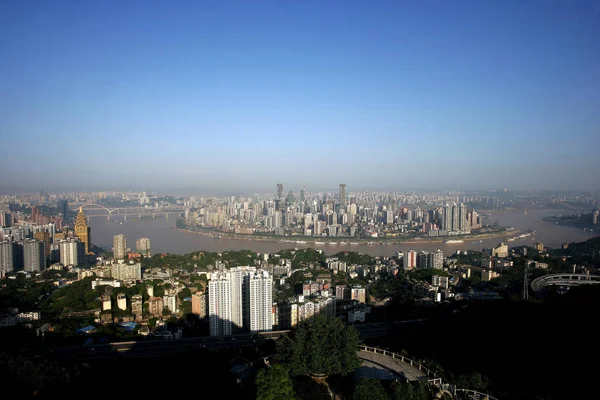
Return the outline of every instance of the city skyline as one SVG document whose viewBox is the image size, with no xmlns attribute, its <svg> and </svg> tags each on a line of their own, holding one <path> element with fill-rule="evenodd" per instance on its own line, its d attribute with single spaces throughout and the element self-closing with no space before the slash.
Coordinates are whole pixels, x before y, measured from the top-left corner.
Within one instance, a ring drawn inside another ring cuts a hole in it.
<svg viewBox="0 0 600 400">
<path fill-rule="evenodd" d="M 126 4 L 64 2 L 29 5 L 14 1 L 1 3 L 0 67 L 3 71 L 0 128 L 7 149 L 0 172 L 1 191 L 121 189 L 135 187 L 166 192 L 194 188 L 204 192 L 271 191 L 276 181 L 290 188 L 334 189 L 343 181 L 350 191 L 403 188 L 472 190 L 496 188 L 597 189 L 600 106 L 600 44 L 600 7 L 593 1 L 462 2 L 458 4 L 436 1 L 425 3 L 304 2 L 296 4 L 230 2 L 226 4 L 184 3 Z"/>
</svg>

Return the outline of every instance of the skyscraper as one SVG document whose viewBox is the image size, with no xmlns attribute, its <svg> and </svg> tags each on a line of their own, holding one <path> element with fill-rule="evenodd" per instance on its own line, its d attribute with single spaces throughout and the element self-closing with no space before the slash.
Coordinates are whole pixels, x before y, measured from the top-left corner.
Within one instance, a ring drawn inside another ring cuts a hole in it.
<svg viewBox="0 0 600 400">
<path fill-rule="evenodd" d="M 68 201 L 63 199 L 59 200 L 58 201 L 58 212 L 62 215 L 64 220 L 67 220 L 69 215 L 68 208 Z"/>
<path fill-rule="evenodd" d="M 126 238 L 124 234 L 118 234 L 113 236 L 113 247 L 114 259 L 117 260 L 123 259 L 125 258 L 126 248 Z"/>
<path fill-rule="evenodd" d="M 76 218 L 74 229 L 75 234 L 81 241 L 84 245 L 84 250 L 85 254 L 88 254 L 90 250 L 91 236 L 91 230 L 88 226 L 86 221 L 85 216 L 82 210 L 82 207 L 80 207 L 79 212 Z"/>
<path fill-rule="evenodd" d="M 150 247 L 150 239 L 148 238 L 139 238 L 136 242 L 136 251 L 145 257 L 149 257 L 151 256 Z"/>
<path fill-rule="evenodd" d="M 231 314 L 231 281 L 229 272 L 219 272 L 212 275 L 208 283 L 209 305 L 209 326 L 210 336 L 231 335 L 232 331 Z"/>
<path fill-rule="evenodd" d="M 258 270 L 254 267 L 244 266 L 230 269 L 226 272 L 219 272 L 214 274 L 208 284 L 208 294 L 209 324 L 211 336 L 220 335 L 228 335 L 237 330 L 263 331 L 272 329 L 272 280 L 267 271 Z"/>
<path fill-rule="evenodd" d="M 279 183 L 277 185 L 277 199 L 282 199 L 283 193 L 283 184 Z"/>
<path fill-rule="evenodd" d="M 346 193 L 346 184 L 340 184 L 339 191 L 339 198 L 340 206 L 342 209 L 346 209 L 346 200 L 347 202 Z"/>
<path fill-rule="evenodd" d="M 273 326 L 272 317 L 272 280 L 267 271 L 261 270 L 256 272 L 250 272 L 245 278 L 247 291 L 246 295 L 249 303 L 249 327 L 251 332 L 271 331 Z"/>
<path fill-rule="evenodd" d="M 459 231 L 466 231 L 470 230 L 470 226 L 468 220 L 468 214 L 467 207 L 465 204 L 461 203 L 458 207 L 459 212 L 458 223 L 459 223 L 458 228 Z"/>
<path fill-rule="evenodd" d="M 300 191 L 300 199 L 299 197 L 300 202 L 304 202 L 306 200 L 305 197 L 305 188 L 302 188 Z"/>
<path fill-rule="evenodd" d="M 16 251 L 15 250 L 16 245 L 14 242 L 6 241 L 4 242 L 0 241 L 0 278 L 3 278 L 8 273 L 14 272 L 15 261 L 14 259 Z"/>
<path fill-rule="evenodd" d="M 70 266 L 68 265 L 77 266 L 83 262 L 84 253 L 85 245 L 79 239 L 75 238 L 69 238 L 59 242 L 59 246 L 60 262 L 63 266 Z"/>
<path fill-rule="evenodd" d="M 23 263 L 24 271 L 30 272 L 39 271 L 43 271 L 46 266 L 46 260 L 44 247 L 44 243 L 37 240 L 31 239 L 25 241 L 22 243 L 23 249 Z"/>
</svg>

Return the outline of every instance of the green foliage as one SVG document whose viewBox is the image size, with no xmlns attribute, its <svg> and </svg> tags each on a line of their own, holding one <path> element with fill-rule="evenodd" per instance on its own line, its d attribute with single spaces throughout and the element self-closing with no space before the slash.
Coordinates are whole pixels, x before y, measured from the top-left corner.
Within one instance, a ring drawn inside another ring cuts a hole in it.
<svg viewBox="0 0 600 400">
<path fill-rule="evenodd" d="M 485 393 L 487 392 L 489 387 L 490 381 L 487 377 L 476 371 L 469 372 L 471 373 L 460 375 L 456 380 L 455 385 L 459 388 L 465 388 L 479 391 Z"/>
<path fill-rule="evenodd" d="M 14 355 L 0 354 L 0 373 L 2 384 L 2 391 L 5 393 L 11 393 L 18 396 L 15 398 L 24 398 L 33 395 L 43 395 L 50 391 L 70 382 L 70 377 L 68 371 L 58 363 L 47 360 L 39 359 L 33 359 L 27 356 L 20 354 Z"/>
<path fill-rule="evenodd" d="M 404 286 L 406 281 L 404 275 L 392 276 L 382 275 L 380 278 L 368 287 L 369 296 L 373 296 L 376 300 L 381 300 L 387 297 L 402 297 L 407 290 Z"/>
<path fill-rule="evenodd" d="M 375 265 L 375 260 L 371 255 L 355 252 L 340 252 L 334 255 L 338 257 L 340 261 L 348 262 L 348 264 L 369 265 Z"/>
<path fill-rule="evenodd" d="M 445 276 L 447 277 L 451 275 L 447 272 L 439 269 L 431 268 L 418 268 L 408 273 L 413 279 L 430 281 L 432 276 L 436 275 L 439 276 Z"/>
<path fill-rule="evenodd" d="M 313 379 L 308 377 L 296 377 L 293 381 L 293 387 L 297 398 L 301 400 L 332 400 L 328 390 L 326 386 L 317 382 Z"/>
<path fill-rule="evenodd" d="M 186 287 L 187 288 L 182 289 L 178 294 L 179 299 L 180 299 L 182 302 L 184 298 L 191 297 L 192 294 L 190 289 Z"/>
<path fill-rule="evenodd" d="M 353 400 L 388 400 L 388 395 L 380 380 L 372 378 L 362 378 L 356 386 L 353 396 Z"/>
<path fill-rule="evenodd" d="M 288 254 L 291 256 L 292 264 L 292 269 L 296 269 L 306 267 L 311 263 L 315 264 L 316 266 L 321 267 L 325 266 L 325 262 L 326 258 L 325 254 L 321 253 L 316 249 L 309 248 L 295 251 L 294 255 Z"/>
<path fill-rule="evenodd" d="M 275 364 L 268 368 L 259 370 L 256 377 L 257 395 L 256 400 L 295 400 L 292 380 L 291 380 L 288 369 L 279 364 Z"/>
<path fill-rule="evenodd" d="M 186 315 L 192 312 L 192 305 L 191 301 L 183 301 L 180 303 L 179 310 L 182 315 Z"/>
<path fill-rule="evenodd" d="M 343 376 L 353 371 L 361 365 L 360 361 L 356 353 L 360 343 L 359 334 L 353 326 L 346 325 L 338 318 L 328 317 L 321 315 L 316 315 L 315 317 L 302 321 L 287 335 L 282 336 L 277 342 L 276 359 L 289 367 L 292 375 L 329 375 L 338 374 Z"/>
<path fill-rule="evenodd" d="M 55 311 L 83 311 L 92 310 L 100 307 L 99 294 L 104 292 L 105 286 L 97 287 L 95 291 L 91 291 L 91 281 L 95 278 L 91 277 L 87 277 L 68 286 L 60 289 L 53 293 L 52 300 L 51 309 Z"/>
<path fill-rule="evenodd" d="M 432 397 L 431 390 L 428 384 L 422 381 L 416 382 L 411 382 L 409 381 L 405 382 L 393 381 L 390 387 L 391 395 L 391 400 L 430 400 Z"/>
</svg>

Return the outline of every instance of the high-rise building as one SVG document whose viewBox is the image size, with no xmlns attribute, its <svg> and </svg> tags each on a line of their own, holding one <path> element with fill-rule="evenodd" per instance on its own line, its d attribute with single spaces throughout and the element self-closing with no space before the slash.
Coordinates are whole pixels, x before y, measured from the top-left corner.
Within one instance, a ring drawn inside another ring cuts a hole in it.
<svg viewBox="0 0 600 400">
<path fill-rule="evenodd" d="M 84 253 L 88 254 L 90 250 L 91 238 L 91 231 L 90 227 L 88 227 L 86 219 L 81 206 L 79 212 L 76 218 L 74 229 L 75 234 L 81 241 L 84 245 Z"/>
<path fill-rule="evenodd" d="M 145 257 L 149 257 L 151 256 L 150 247 L 150 239 L 148 238 L 139 238 L 136 242 L 136 251 Z"/>
<path fill-rule="evenodd" d="M 339 198 L 340 208 L 342 209 L 346 209 L 346 205 L 347 200 L 346 193 L 346 184 L 340 184 L 339 189 Z"/>
<path fill-rule="evenodd" d="M 452 206 L 448 205 L 445 205 L 442 209 L 441 222 L 441 224 L 442 230 L 452 231 Z"/>
<path fill-rule="evenodd" d="M 15 251 L 16 243 L 9 241 L 0 242 L 0 278 L 5 277 L 7 273 L 12 273 L 15 269 L 15 257 L 16 249 Z"/>
<path fill-rule="evenodd" d="M 31 220 L 34 224 L 38 223 L 38 222 L 40 215 L 39 210 L 37 206 L 32 206 L 31 209 Z"/>
<path fill-rule="evenodd" d="M 60 263 L 64 266 L 78 266 L 83 263 L 85 244 L 77 238 L 68 238 L 62 240 L 58 243 L 59 247 Z"/>
<path fill-rule="evenodd" d="M 61 214 L 63 218 L 63 220 L 67 220 L 69 218 L 68 201 L 64 199 L 60 199 L 59 201 L 58 199 L 58 210 L 59 214 Z"/>
<path fill-rule="evenodd" d="M 267 271 L 261 270 L 256 272 L 251 272 L 245 276 L 246 290 L 245 296 L 249 304 L 249 327 L 251 332 L 272 331 L 272 280 Z"/>
<path fill-rule="evenodd" d="M 447 230 L 454 231 L 458 231 L 460 223 L 459 224 L 460 216 L 459 211 L 459 207 L 455 202 L 452 206 L 452 226 Z"/>
<path fill-rule="evenodd" d="M 300 199 L 299 197 L 300 202 L 305 202 L 306 198 L 305 197 L 305 188 L 302 188 L 300 191 Z"/>
<path fill-rule="evenodd" d="M 44 247 L 44 243 L 40 241 L 33 239 L 22 242 L 23 250 L 23 265 L 24 271 L 30 272 L 39 271 L 43 271 L 46 266 L 46 260 Z"/>
<path fill-rule="evenodd" d="M 438 250 L 435 251 L 428 254 L 427 266 L 428 268 L 443 269 L 443 262 L 444 256 L 442 251 L 438 249 Z"/>
<path fill-rule="evenodd" d="M 126 248 L 126 238 L 124 234 L 118 234 L 113 236 L 113 247 L 114 259 L 116 260 L 120 260 L 125 259 L 127 246 Z"/>
<path fill-rule="evenodd" d="M 358 288 L 352 288 L 350 292 L 350 299 L 353 300 L 358 300 L 359 303 L 363 303 L 363 305 L 366 301 L 366 289 L 361 287 L 356 287 Z"/>
<path fill-rule="evenodd" d="M 205 318 L 207 313 L 206 300 L 206 296 L 203 292 L 199 291 L 199 292 L 192 294 L 192 314 L 196 315 L 200 318 Z"/>
<path fill-rule="evenodd" d="M 231 312 L 231 277 L 229 272 L 219 272 L 212 275 L 208 283 L 209 307 L 209 330 L 211 336 L 231 335 L 232 331 Z"/>
<path fill-rule="evenodd" d="M 141 265 L 140 263 L 129 263 L 120 262 L 111 264 L 111 278 L 119 280 L 136 281 L 142 280 Z"/>
<path fill-rule="evenodd" d="M 283 184 L 279 183 L 277 185 L 277 199 L 281 200 L 283 195 Z"/>
<path fill-rule="evenodd" d="M 47 258 L 50 254 L 50 236 L 51 236 L 50 232 L 46 231 L 42 231 L 38 232 L 34 232 L 34 239 L 38 240 L 44 243 L 44 249 L 45 255 Z"/>
<path fill-rule="evenodd" d="M 470 225 L 468 219 L 468 212 L 467 207 L 465 204 L 461 203 L 458 207 L 458 230 L 461 231 L 466 231 L 470 230 Z"/>
<path fill-rule="evenodd" d="M 413 250 L 409 250 L 404 254 L 403 261 L 404 269 L 412 269 L 417 267 L 417 252 Z"/>
</svg>

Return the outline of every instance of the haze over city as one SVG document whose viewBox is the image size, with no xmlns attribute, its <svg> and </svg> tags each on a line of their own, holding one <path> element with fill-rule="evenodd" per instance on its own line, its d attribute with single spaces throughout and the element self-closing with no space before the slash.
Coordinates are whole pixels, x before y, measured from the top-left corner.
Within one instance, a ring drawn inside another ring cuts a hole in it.
<svg viewBox="0 0 600 400">
<path fill-rule="evenodd" d="M 556 1 L 368 2 L 190 2 L 56 2 L 28 3 L 7 0 L 0 5 L 0 132 L 5 148 L 0 176 L 3 192 L 19 191 L 141 188 L 168 191 L 254 192 L 275 190 L 275 182 L 283 182 L 286 190 L 334 190 L 344 181 L 349 191 L 404 188 L 425 189 L 534 188 L 563 189 L 597 188 L 600 106 L 600 8 L 595 1 Z"/>
</svg>

